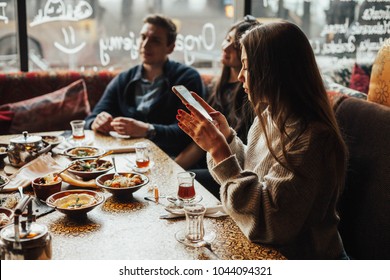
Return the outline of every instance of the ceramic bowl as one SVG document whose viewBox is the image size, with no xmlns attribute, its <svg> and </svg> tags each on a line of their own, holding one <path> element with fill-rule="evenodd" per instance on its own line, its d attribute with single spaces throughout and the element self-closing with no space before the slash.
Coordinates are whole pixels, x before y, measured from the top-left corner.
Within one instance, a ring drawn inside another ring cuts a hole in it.
<svg viewBox="0 0 390 280">
<path fill-rule="evenodd" d="M 6 144 L 0 143 L 0 161 L 4 159 L 7 155 L 7 152 L 8 144 Z"/>
<path fill-rule="evenodd" d="M 1 175 L 0 176 L 0 192 L 10 181 L 10 179 L 8 177 Z"/>
<path fill-rule="evenodd" d="M 82 159 L 74 161 L 73 162 L 69 164 L 71 165 L 78 163 L 73 167 L 69 167 L 68 172 L 72 174 L 80 177 L 84 180 L 89 180 L 94 179 L 103 174 L 107 172 L 113 168 L 113 164 L 109 160 L 105 160 L 101 159 L 97 161 L 97 165 L 91 165 L 93 166 L 89 165 L 95 161 L 94 159 Z"/>
<path fill-rule="evenodd" d="M 116 187 L 110 186 L 105 185 L 105 182 L 109 180 L 113 180 L 115 173 L 111 173 L 100 175 L 100 176 L 96 178 L 96 185 L 102 188 L 103 188 L 113 194 L 113 196 L 123 198 L 128 198 L 132 197 L 132 194 L 137 191 L 142 187 L 146 185 L 149 181 L 148 177 L 140 173 L 132 172 L 119 172 L 118 175 L 133 178 L 137 175 L 140 179 L 141 183 L 131 186 L 120 187 L 120 186 Z"/>
<path fill-rule="evenodd" d="M 67 190 L 56 193 L 52 195 L 46 199 L 46 204 L 51 207 L 53 207 L 58 211 L 67 215 L 75 217 L 85 215 L 97 206 L 104 202 L 105 198 L 104 198 L 103 194 L 90 190 Z"/>
<path fill-rule="evenodd" d="M 51 145 L 52 149 L 53 148 L 57 146 L 65 140 L 65 138 L 64 137 L 59 135 L 60 136 L 47 135 L 43 135 L 41 136 L 43 141 Z"/>
<path fill-rule="evenodd" d="M 44 178 L 49 175 L 49 174 L 43 177 L 39 177 L 35 178 L 32 182 L 32 187 L 35 194 L 35 195 L 39 200 L 44 201 L 50 196 L 60 191 L 61 191 L 62 181 L 62 179 L 59 175 L 56 179 L 56 180 L 49 183 L 44 183 Z M 53 174 L 50 175 L 54 176 Z"/>
<path fill-rule="evenodd" d="M 81 146 L 79 147 L 72 147 L 64 150 L 63 154 L 64 154 L 73 159 L 81 159 L 92 158 L 96 158 L 104 154 L 105 150 L 103 149 L 91 146 Z"/>
<path fill-rule="evenodd" d="M 6 208 L 2 207 L 0 207 L 0 214 L 4 214 L 5 215 L 8 217 L 8 221 L 1 219 L 0 228 L 1 229 L 8 225 L 12 223 L 12 220 L 14 213 L 11 209 Z M 1 215 L 3 219 L 3 217 L 5 216 Z"/>
</svg>

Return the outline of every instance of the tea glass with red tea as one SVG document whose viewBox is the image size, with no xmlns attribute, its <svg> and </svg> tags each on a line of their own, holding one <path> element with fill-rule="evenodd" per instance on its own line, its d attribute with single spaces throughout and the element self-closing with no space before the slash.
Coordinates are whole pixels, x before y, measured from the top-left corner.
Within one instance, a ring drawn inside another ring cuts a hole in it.
<svg viewBox="0 0 390 280">
<path fill-rule="evenodd" d="M 85 137 L 85 130 L 84 132 L 85 121 L 83 120 L 74 120 L 70 122 L 70 123 L 72 130 L 72 135 L 73 141 L 77 142 L 81 142 L 84 141 Z"/>
<path fill-rule="evenodd" d="M 150 165 L 150 161 L 149 148 L 147 143 L 145 142 L 137 142 L 135 146 L 136 159 L 135 161 L 137 169 L 140 172 L 148 170 Z"/>
<path fill-rule="evenodd" d="M 184 202 L 190 202 L 195 198 L 196 194 L 194 186 L 195 173 L 193 172 L 180 172 L 177 174 L 178 186 L 178 190 L 177 197 Z"/>
</svg>

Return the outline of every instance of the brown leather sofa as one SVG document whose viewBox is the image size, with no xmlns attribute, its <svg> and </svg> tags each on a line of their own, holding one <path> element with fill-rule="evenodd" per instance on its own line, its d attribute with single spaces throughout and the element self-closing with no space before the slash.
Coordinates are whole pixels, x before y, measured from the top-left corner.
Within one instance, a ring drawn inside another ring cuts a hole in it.
<svg viewBox="0 0 390 280">
<path fill-rule="evenodd" d="M 339 228 L 348 255 L 353 259 L 390 259 L 390 107 L 371 102 L 349 97 L 342 100 L 335 109 L 337 119 L 349 150 L 348 168 L 345 188 L 340 201 L 340 214 L 341 220 Z"/>
</svg>

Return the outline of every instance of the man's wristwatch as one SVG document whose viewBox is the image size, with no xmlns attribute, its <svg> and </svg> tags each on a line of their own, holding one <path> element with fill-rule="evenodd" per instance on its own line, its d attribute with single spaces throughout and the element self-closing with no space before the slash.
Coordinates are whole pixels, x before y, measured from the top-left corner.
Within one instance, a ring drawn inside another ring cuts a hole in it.
<svg viewBox="0 0 390 280">
<path fill-rule="evenodd" d="M 151 139 L 155 137 L 156 133 L 155 127 L 151 124 L 149 124 L 146 136 L 146 138 Z"/>
</svg>

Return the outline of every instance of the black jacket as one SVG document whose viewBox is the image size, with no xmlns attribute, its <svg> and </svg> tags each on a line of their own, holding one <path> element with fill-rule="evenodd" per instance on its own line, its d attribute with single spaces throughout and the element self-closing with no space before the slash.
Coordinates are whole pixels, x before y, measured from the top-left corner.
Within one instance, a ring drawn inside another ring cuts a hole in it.
<svg viewBox="0 0 390 280">
<path fill-rule="evenodd" d="M 163 89 L 152 104 L 150 112 L 146 115 L 142 114 L 136 110 L 135 99 L 135 90 L 136 82 L 142 78 L 142 65 L 138 65 L 121 73 L 110 82 L 100 100 L 94 108 L 92 112 L 86 119 L 86 127 L 91 128 L 92 123 L 98 114 L 103 111 L 110 113 L 114 118 L 120 116 L 133 118 L 145 122 L 153 124 L 156 130 L 156 135 L 151 140 L 157 144 L 164 151 L 171 156 L 175 156 L 181 152 L 192 140 L 178 127 L 176 117 L 178 108 L 185 109 L 179 98 L 172 92 L 171 87 L 174 85 L 184 85 L 190 90 L 195 92 L 201 96 L 204 96 L 204 86 L 199 73 L 193 68 L 184 65 L 180 63 L 168 60 L 164 66 L 164 72 L 165 80 L 163 84 Z"/>
</svg>

